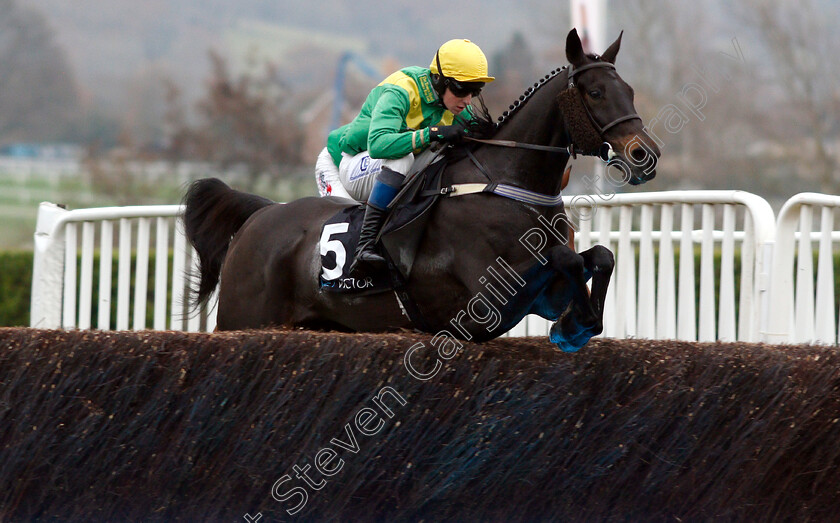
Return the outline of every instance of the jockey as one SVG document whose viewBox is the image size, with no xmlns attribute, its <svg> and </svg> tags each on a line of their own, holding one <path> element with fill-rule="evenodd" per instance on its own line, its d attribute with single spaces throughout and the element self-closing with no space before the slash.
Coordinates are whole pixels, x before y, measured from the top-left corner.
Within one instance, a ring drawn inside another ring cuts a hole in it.
<svg viewBox="0 0 840 523">
<path fill-rule="evenodd" d="M 374 250 L 375 241 L 386 214 L 387 207 L 396 195 L 414 160 L 414 154 L 426 149 L 432 142 L 455 143 L 466 133 L 463 123 L 473 117 L 469 107 L 473 97 L 478 95 L 485 83 L 495 80 L 488 75 L 487 59 L 479 47 L 467 39 L 455 39 L 444 43 L 437 51 L 429 67 L 407 67 L 390 75 L 371 91 L 355 119 L 330 133 L 326 147 L 319 155 L 316 165 L 316 176 L 321 196 L 334 195 L 368 202 L 355 255 L 356 262 L 382 264 L 386 260 Z M 456 114 L 460 123 L 452 123 Z"/>
</svg>

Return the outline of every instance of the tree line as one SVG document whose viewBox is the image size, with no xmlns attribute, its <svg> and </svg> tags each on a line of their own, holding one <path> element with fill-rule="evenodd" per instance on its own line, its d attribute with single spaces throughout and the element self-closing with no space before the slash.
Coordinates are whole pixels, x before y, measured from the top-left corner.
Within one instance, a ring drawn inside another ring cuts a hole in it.
<svg viewBox="0 0 840 523">
<path fill-rule="evenodd" d="M 745 0 L 739 3 L 650 0 L 627 0 L 610 5 L 610 40 L 623 28 L 625 36 L 618 66 L 623 77 L 635 88 L 637 109 L 649 122 L 681 96 L 700 96 L 686 87 L 704 72 L 717 68 L 720 89 L 706 89 L 701 118 L 695 118 L 676 133 L 663 133 L 660 188 L 739 188 L 781 198 L 804 189 L 836 193 L 840 143 L 840 62 L 826 58 L 840 51 L 840 34 L 833 30 L 840 3 L 836 0 Z M 332 84 L 322 82 L 303 87 L 287 80 L 295 73 L 268 63 L 234 69 L 225 54 L 208 49 L 209 72 L 198 100 L 187 99 L 178 85 L 163 72 L 153 72 L 136 85 L 135 103 L 121 114 L 107 113 L 87 102 L 67 55 L 43 15 L 18 0 L 0 0 L 0 144 L 24 141 L 67 141 L 87 145 L 92 159 L 106 157 L 116 149 L 132 158 L 207 162 L 226 169 L 236 165 L 253 185 L 261 178 L 277 179 L 286 173 L 280 166 L 314 164 L 305 145 L 308 120 L 315 105 L 328 103 Z M 533 32 L 513 34 L 503 47 L 488 54 L 497 82 L 485 89 L 485 101 L 495 116 L 542 74 L 566 61 L 561 48 L 569 24 L 566 6 L 543 0 L 529 0 L 527 6 L 534 14 Z M 379 81 L 351 74 L 344 119 L 351 117 L 369 88 Z M 744 61 L 717 67 L 719 54 L 732 51 L 734 41 L 740 48 Z M 329 70 L 329 56 L 317 56 Z M 534 41 L 551 41 L 535 50 Z"/>
</svg>

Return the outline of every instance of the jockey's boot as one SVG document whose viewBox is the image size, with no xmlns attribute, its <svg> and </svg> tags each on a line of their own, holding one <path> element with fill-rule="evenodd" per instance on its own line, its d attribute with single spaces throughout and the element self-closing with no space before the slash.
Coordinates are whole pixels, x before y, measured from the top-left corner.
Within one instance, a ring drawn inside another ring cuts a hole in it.
<svg viewBox="0 0 840 523">
<path fill-rule="evenodd" d="M 351 267 L 351 273 L 358 263 L 370 265 L 384 265 L 387 261 L 375 250 L 376 239 L 382 224 L 387 213 L 385 209 L 380 209 L 368 203 L 366 207 L 363 223 L 360 232 L 354 260 L 354 267 Z"/>
<path fill-rule="evenodd" d="M 355 254 L 355 259 L 349 271 L 351 274 L 358 264 L 366 264 L 370 266 L 384 266 L 386 261 L 382 255 L 377 252 L 375 248 L 377 236 L 387 214 L 388 205 L 392 202 L 405 178 L 405 175 L 383 166 L 375 181 L 368 200 Z"/>
</svg>

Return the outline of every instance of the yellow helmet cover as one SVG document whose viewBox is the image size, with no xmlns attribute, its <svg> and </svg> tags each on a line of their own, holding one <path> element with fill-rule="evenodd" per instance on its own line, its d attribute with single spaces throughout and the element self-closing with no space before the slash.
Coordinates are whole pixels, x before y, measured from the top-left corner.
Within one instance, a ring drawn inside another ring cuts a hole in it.
<svg viewBox="0 0 840 523">
<path fill-rule="evenodd" d="M 491 82 L 496 79 L 488 75 L 488 63 L 485 55 L 477 45 L 466 39 L 454 39 L 442 44 L 432 61 L 430 68 L 431 72 L 463 82 Z"/>
</svg>

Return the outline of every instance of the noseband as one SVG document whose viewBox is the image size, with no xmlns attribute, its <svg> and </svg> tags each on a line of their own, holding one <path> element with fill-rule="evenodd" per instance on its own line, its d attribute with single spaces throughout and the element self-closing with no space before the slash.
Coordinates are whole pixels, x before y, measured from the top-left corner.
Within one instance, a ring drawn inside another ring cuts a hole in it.
<svg viewBox="0 0 840 523">
<path fill-rule="evenodd" d="M 636 113 L 632 113 L 618 118 L 607 124 L 602 127 L 594 117 L 588 105 L 584 102 L 582 104 L 590 121 L 595 128 L 602 139 L 604 134 L 610 129 L 620 123 L 631 120 L 637 119 L 641 120 L 641 117 Z M 616 70 L 614 64 L 604 61 L 599 61 L 576 68 L 572 65 L 569 66 L 568 75 L 568 89 L 576 89 L 575 76 L 587 70 L 597 68 L 606 68 Z"/>
</svg>

